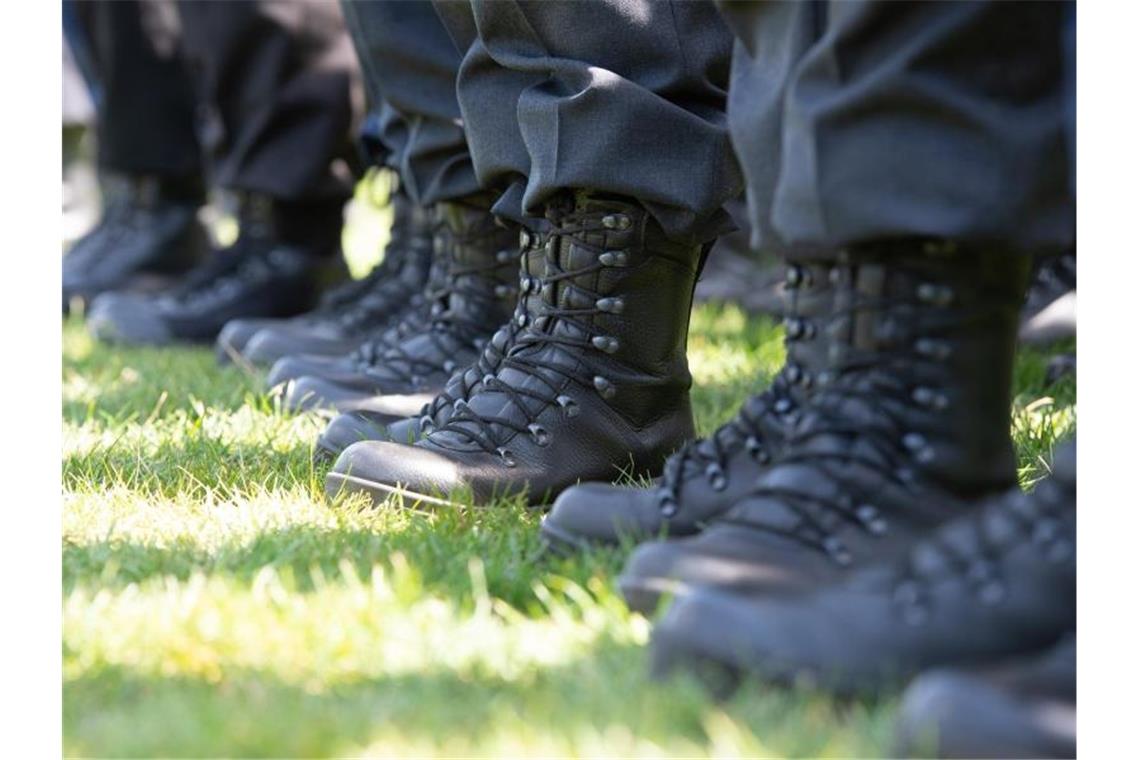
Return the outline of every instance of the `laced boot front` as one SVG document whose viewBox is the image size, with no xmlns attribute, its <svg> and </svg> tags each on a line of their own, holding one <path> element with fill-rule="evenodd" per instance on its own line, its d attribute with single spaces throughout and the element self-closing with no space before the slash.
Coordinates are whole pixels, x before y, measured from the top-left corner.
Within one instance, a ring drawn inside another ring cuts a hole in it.
<svg viewBox="0 0 1140 760">
<path fill-rule="evenodd" d="M 228 324 L 219 336 L 219 347 L 230 350 L 246 336 L 241 352 L 246 362 L 266 366 L 287 355 L 324 356 L 343 356 L 358 348 L 371 336 L 391 325 L 423 289 L 427 281 L 432 259 L 437 221 L 430 207 L 419 207 L 401 193 L 395 193 L 392 200 L 394 218 L 391 234 L 383 261 L 362 279 L 348 282 L 328 292 L 314 311 L 289 320 L 275 322 L 246 320 Z"/>
<path fill-rule="evenodd" d="M 1015 486 L 911 542 L 901 554 L 866 566 L 846 579 L 808 593 L 786 597 L 743 598 L 721 591 L 702 589 L 680 600 L 658 625 L 652 647 L 658 669 L 710 661 L 732 671 L 754 673 L 769 681 L 788 682 L 808 679 L 841 692 L 878 691 L 927 668 L 956 664 L 980 664 L 1047 647 L 1076 629 L 1076 469 L 1075 444 L 1057 452 L 1053 475 L 1028 495 Z"/>
<path fill-rule="evenodd" d="M 526 324 L 495 372 L 484 377 L 467 400 L 454 403 L 450 418 L 411 447 L 385 442 L 364 442 L 349 447 L 341 455 L 326 484 L 330 495 L 345 490 L 364 490 L 377 499 L 401 493 L 414 502 L 451 503 L 452 495 L 468 494 L 480 505 L 500 497 L 524 494 L 529 503 L 540 504 L 579 480 L 612 479 L 621 473 L 658 474 L 666 457 L 694 435 L 689 390 L 691 383 L 685 351 L 692 292 L 702 252 L 701 246 L 669 240 L 639 204 L 582 193 L 572 203 L 549 211 L 550 229 L 542 278 L 526 278 L 522 294 L 539 296 L 528 302 Z"/>
<path fill-rule="evenodd" d="M 284 212 L 279 201 L 257 193 L 243 193 L 239 207 L 239 236 L 233 245 L 214 252 L 187 273 L 174 285 L 150 297 L 126 292 L 105 293 L 92 304 L 87 326 L 98 338 L 121 343 L 164 344 L 176 341 L 192 342 L 215 341 L 225 324 L 235 318 L 288 318 L 313 309 L 325 284 L 345 274 L 339 250 L 339 227 L 318 224 L 301 240 L 285 236 Z"/>
<path fill-rule="evenodd" d="M 832 313 L 824 325 L 828 355 L 824 369 L 811 375 L 813 389 L 804 407 L 796 412 L 781 454 L 746 495 L 693 538 L 642 545 L 632 556 L 619 582 L 632 607 L 654 609 L 664 591 L 676 595 L 697 584 L 727 587 L 743 593 L 784 591 L 827 582 L 854 564 L 894 551 L 922 532 L 1015 482 L 1014 459 L 1009 434 L 1009 404 L 1018 314 L 1028 272 L 1028 258 L 1010 251 L 969 249 L 945 242 L 900 241 L 866 245 L 838 254 L 829 273 L 834 288 Z"/>
<path fill-rule="evenodd" d="M 345 448 L 357 442 L 371 440 L 386 440 L 411 444 L 426 432 L 447 423 L 457 401 L 467 401 L 485 376 L 495 372 L 536 308 L 541 288 L 531 288 L 530 282 L 539 280 L 544 269 L 546 237 L 543 233 L 525 229 L 520 232 L 520 288 L 522 295 L 518 300 L 513 317 L 497 330 L 474 363 L 454 373 L 440 394 L 413 416 L 406 416 L 406 405 L 390 403 L 387 397 L 376 397 L 369 402 L 367 407 L 344 412 L 333 419 L 318 439 L 313 456 L 319 461 L 335 459 Z"/>
<path fill-rule="evenodd" d="M 826 267 L 806 261 L 787 267 L 783 293 L 786 363 L 767 389 L 745 401 L 736 415 L 707 438 L 688 442 L 666 461 L 662 478 L 649 488 L 592 483 L 571 487 L 558 498 L 542 526 L 543 537 L 554 547 L 584 546 L 590 543 L 616 543 L 623 538 L 640 539 L 663 535 L 682 536 L 697 532 L 710 519 L 725 511 L 748 492 L 756 478 L 780 451 L 788 422 L 812 387 L 814 374 L 823 368 L 827 355 L 821 339 L 822 326 L 831 309 L 831 288 Z"/>
<path fill-rule="evenodd" d="M 332 381 L 319 377 L 301 377 L 286 390 L 286 403 L 293 408 L 331 406 L 346 409 L 379 396 L 387 397 L 390 404 L 398 404 L 403 416 L 413 415 L 442 391 L 453 372 L 476 359 L 497 328 L 507 320 L 516 301 L 518 264 L 517 231 L 500 226 L 489 212 L 486 198 L 479 197 L 438 204 L 441 223 L 436 241 L 436 257 L 445 262 L 442 287 L 426 293 L 424 304 L 407 312 L 404 318 L 381 338 L 364 345 L 354 356 L 355 374 Z"/>
</svg>

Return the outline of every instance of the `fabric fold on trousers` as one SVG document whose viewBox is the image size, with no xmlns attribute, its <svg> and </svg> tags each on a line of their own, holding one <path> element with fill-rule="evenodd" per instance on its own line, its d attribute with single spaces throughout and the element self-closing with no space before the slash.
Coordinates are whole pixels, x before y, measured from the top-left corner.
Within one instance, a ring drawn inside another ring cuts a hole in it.
<svg viewBox="0 0 1140 760">
<path fill-rule="evenodd" d="M 519 221 L 542 213 L 543 205 L 564 190 L 582 188 L 637 198 L 672 237 L 705 241 L 733 227 L 722 205 L 741 190 L 742 182 L 729 142 L 724 111 L 732 39 L 712 3 L 597 0 L 590 2 L 456 2 L 442 0 L 435 7 L 464 55 L 458 78 L 459 100 L 480 183 L 503 192 L 495 212 Z"/>
<path fill-rule="evenodd" d="M 755 246 L 783 250 L 830 248 L 882 238 L 928 237 L 999 243 L 1014 250 L 1064 250 L 1074 242 L 1075 208 L 1066 143 L 1072 93 L 1067 91 L 1062 32 L 1068 4 L 1049 2 L 892 2 L 854 0 L 830 2 L 721 4 L 725 19 L 738 37 L 728 109 L 730 130 L 747 183 Z"/>
<path fill-rule="evenodd" d="M 416 203 L 428 204 L 470 195 L 480 189 L 471 160 L 456 92 L 456 79 L 461 57 L 430 3 L 420 2 L 375 2 L 343 0 L 344 16 L 360 58 L 370 96 L 376 105 L 378 137 L 388 151 L 388 162 L 400 175 L 403 188 Z"/>
</svg>

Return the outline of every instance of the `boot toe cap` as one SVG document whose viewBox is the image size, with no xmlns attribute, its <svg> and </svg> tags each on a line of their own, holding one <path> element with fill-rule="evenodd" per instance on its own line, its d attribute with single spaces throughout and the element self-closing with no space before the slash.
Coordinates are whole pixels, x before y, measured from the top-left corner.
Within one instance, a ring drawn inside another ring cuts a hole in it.
<svg viewBox="0 0 1140 760">
<path fill-rule="evenodd" d="M 543 534 L 554 542 L 574 545 L 601 544 L 615 544 L 625 540 L 643 540 L 664 530 L 662 515 L 656 505 L 655 490 L 594 482 L 571 487 L 559 496 L 543 522 Z"/>
<path fill-rule="evenodd" d="M 326 493 L 330 499 L 335 500 L 343 495 L 362 492 L 369 494 L 375 504 L 379 504 L 396 500 L 406 506 L 431 506 L 452 504 L 456 498 L 462 498 L 463 482 L 460 467 L 446 456 L 426 448 L 385 441 L 366 441 L 351 445 L 342 452 L 326 480 Z"/>
<path fill-rule="evenodd" d="M 391 440 L 389 433 L 389 426 L 400 418 L 367 411 L 353 411 L 340 414 L 331 421 L 319 438 L 317 445 L 323 456 L 332 459 L 353 444 L 363 441 L 378 441 Z"/>
<path fill-rule="evenodd" d="M 330 330 L 320 330 L 317 325 L 304 330 L 299 326 L 295 329 L 265 329 L 260 331 L 249 340 L 243 352 L 244 357 L 251 363 L 261 366 L 269 366 L 278 360 L 291 355 L 337 356 L 349 353 L 356 347 L 356 343 Z"/>
<path fill-rule="evenodd" d="M 243 351 L 250 340 L 257 332 L 274 324 L 277 320 L 265 319 L 234 319 L 226 323 L 215 342 L 215 350 L 218 361 L 223 364 L 234 361 Z"/>
<path fill-rule="evenodd" d="M 98 339 L 109 342 L 158 345 L 169 343 L 174 337 L 165 322 L 153 299 L 139 295 L 124 293 L 107 293 L 96 298 L 87 317 L 88 330 Z"/>
<path fill-rule="evenodd" d="M 341 409 L 341 405 L 361 401 L 369 397 L 370 393 L 366 390 L 338 384 L 320 377 L 303 376 L 284 383 L 282 395 L 284 407 L 290 411 L 296 412 L 318 410 L 348 411 Z"/>
</svg>

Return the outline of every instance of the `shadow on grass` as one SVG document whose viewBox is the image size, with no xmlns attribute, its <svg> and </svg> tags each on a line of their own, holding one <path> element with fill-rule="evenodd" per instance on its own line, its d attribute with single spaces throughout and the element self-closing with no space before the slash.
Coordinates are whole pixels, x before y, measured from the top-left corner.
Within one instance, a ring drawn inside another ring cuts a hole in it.
<svg viewBox="0 0 1140 760">
<path fill-rule="evenodd" d="M 588 754 L 602 745 L 615 753 L 630 752 L 638 741 L 686 755 L 711 751 L 710 744 L 739 743 L 743 755 L 871 757 L 883 754 L 893 703 L 870 701 L 837 705 L 818 693 L 781 691 L 750 683 L 730 702 L 715 706 L 694 681 L 684 677 L 661 684 L 647 679 L 645 654 L 639 646 L 604 639 L 562 666 L 528 667 L 514 679 L 475 665 L 455 671 L 438 668 L 379 677 L 368 676 L 327 687 L 301 686 L 268 671 L 226 668 L 216 679 L 142 674 L 120 666 L 105 666 L 66 681 L 64 688 L 64 747 L 69 755 L 120 756 L 239 756 L 321 757 L 344 756 L 373 744 L 373 751 L 394 756 L 432 752 L 443 756 L 577 750 Z M 728 729 L 709 718 L 722 712 L 734 722 Z"/>
</svg>

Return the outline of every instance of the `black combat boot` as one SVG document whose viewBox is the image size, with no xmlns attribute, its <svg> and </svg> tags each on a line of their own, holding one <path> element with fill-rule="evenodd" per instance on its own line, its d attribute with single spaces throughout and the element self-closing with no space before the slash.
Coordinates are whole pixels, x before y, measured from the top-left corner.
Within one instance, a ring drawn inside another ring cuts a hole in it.
<svg viewBox="0 0 1140 760">
<path fill-rule="evenodd" d="M 342 356 L 350 353 L 390 324 L 426 285 L 432 257 L 435 220 L 430 208 L 416 206 L 402 194 L 393 195 L 394 222 L 383 262 L 362 280 L 348 282 L 331 292 L 324 303 L 315 311 L 283 322 L 263 326 L 250 336 L 241 353 L 246 362 L 259 366 L 268 366 L 285 355 Z M 219 348 L 230 330 L 239 335 L 245 331 L 231 322 L 219 337 Z"/>
<path fill-rule="evenodd" d="M 682 664 L 705 674 L 719 690 L 731 688 L 736 677 L 748 673 L 781 683 L 815 683 L 842 693 L 877 692 L 930 667 L 980 664 L 1041 649 L 1076 629 L 1076 465 L 1075 446 L 1058 452 L 1052 476 L 1027 495 L 1017 487 L 928 533 L 897 557 L 869 565 L 843 580 L 801 595 L 747 597 L 716 589 L 696 589 L 673 605 L 655 630 L 651 645 L 655 672 L 662 673 Z"/>
<path fill-rule="evenodd" d="M 744 498 L 714 520 L 696 537 L 643 544 L 632 555 L 619 582 L 632 608 L 654 610 L 662 593 L 679 594 L 688 586 L 713 585 L 746 593 L 800 589 L 831 581 L 855 563 L 883 556 L 990 494 L 1004 490 L 1015 482 L 1014 456 L 1009 435 L 1009 409 L 1018 313 L 1028 273 L 1028 258 L 1010 251 L 971 249 L 945 242 L 898 241 L 861 245 L 837 255 L 829 276 L 834 287 L 832 315 L 821 325 L 829 353 L 825 368 L 811 376 L 812 391 L 804 408 L 796 412 L 782 452 Z"/>
<path fill-rule="evenodd" d="M 285 384 L 285 404 L 292 410 L 331 407 L 347 410 L 383 395 L 394 412 L 406 417 L 417 413 L 439 393 L 456 370 L 474 361 L 497 328 L 509 319 L 518 291 L 518 232 L 499 225 L 489 211 L 489 200 L 483 196 L 437 204 L 441 220 L 436 248 L 445 265 L 444 286 L 427 296 L 428 314 L 413 310 L 394 331 L 406 334 L 393 345 L 386 341 L 366 344 L 351 360 L 356 362 L 355 373 L 303 376 Z"/>
<path fill-rule="evenodd" d="M 118 290 L 153 291 L 168 287 L 179 277 L 199 263 L 209 251 L 208 238 L 197 217 L 198 210 L 204 199 L 201 187 L 193 182 L 181 183 L 150 176 L 135 177 L 115 176 L 105 182 L 103 215 L 96 227 L 77 241 L 63 258 L 63 312 L 68 313 L 73 300 L 88 304 L 101 293 Z"/>
<path fill-rule="evenodd" d="M 160 345 L 178 341 L 191 342 L 213 341 L 230 319 L 261 317 L 285 318 L 312 309 L 324 285 L 347 274 L 339 250 L 339 208 L 321 209 L 321 225 L 314 225 L 302 238 L 284 237 L 281 230 L 293 228 L 282 217 L 293 213 L 267 197 L 248 194 L 242 198 L 239 214 L 240 235 L 232 247 L 212 253 L 203 263 L 185 275 L 176 285 L 153 296 L 111 291 L 93 301 L 87 321 L 89 329 L 98 338 L 113 342 Z"/>
<path fill-rule="evenodd" d="M 1072 634 L 1045 651 L 982 668 L 970 669 L 942 669 L 921 674 L 903 693 L 896 726 L 894 757 L 982 758 L 1076 758 L 1076 637 Z"/>
<path fill-rule="evenodd" d="M 650 489 L 589 482 L 563 491 L 542 524 L 542 536 L 554 547 L 584 546 L 590 543 L 615 543 L 624 538 L 636 540 L 665 535 L 682 536 L 698 532 L 702 526 L 747 494 L 758 476 L 780 451 L 787 423 L 811 388 L 813 378 L 828 359 L 820 333 L 831 308 L 831 288 L 826 267 L 805 262 L 787 267 L 784 290 L 786 364 L 767 390 L 748 399 L 734 418 L 715 431 L 709 438 L 687 443 L 666 462 L 663 477 Z"/>
<path fill-rule="evenodd" d="M 420 438 L 424 433 L 447 422 L 457 401 L 467 401 L 483 377 L 495 372 L 529 318 L 529 312 L 536 308 L 541 289 L 530 287 L 529 283 L 540 279 L 545 266 L 545 234 L 524 229 L 520 234 L 520 286 L 523 294 L 518 300 L 514 316 L 492 336 L 475 362 L 452 376 L 442 392 L 414 416 L 408 417 L 401 402 L 390 403 L 389 397 L 381 396 L 369 400 L 368 407 L 342 413 L 333 419 L 318 439 L 313 456 L 318 461 L 332 461 L 349 445 L 365 440 L 386 440 L 409 444 Z"/>
<path fill-rule="evenodd" d="M 362 442 L 345 449 L 325 484 L 329 494 L 363 489 L 379 501 L 394 493 L 425 503 L 451 503 L 449 495 L 463 491 L 473 495 L 475 504 L 486 504 L 497 497 L 524 494 L 531 504 L 542 504 L 579 480 L 611 479 L 621 472 L 657 474 L 666 457 L 694 435 L 689 390 L 691 383 L 685 351 L 692 294 L 703 246 L 669 240 L 651 216 L 635 203 L 582 193 L 571 204 L 549 211 L 551 227 L 543 278 L 527 280 L 526 292 L 539 287 L 540 298 L 530 320 L 495 373 L 484 378 L 466 402 L 455 405 L 450 418 L 412 446 L 386 442 Z"/>
</svg>

